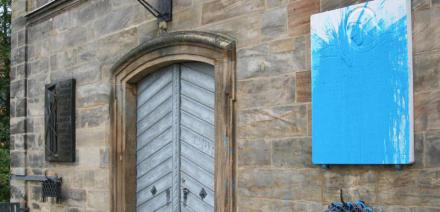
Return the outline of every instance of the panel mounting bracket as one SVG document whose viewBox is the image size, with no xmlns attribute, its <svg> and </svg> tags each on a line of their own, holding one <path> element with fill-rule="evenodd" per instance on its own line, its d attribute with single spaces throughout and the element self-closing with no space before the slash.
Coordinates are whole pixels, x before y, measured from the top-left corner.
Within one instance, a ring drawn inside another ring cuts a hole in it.
<svg viewBox="0 0 440 212">
<path fill-rule="evenodd" d="M 172 19 L 172 0 L 155 0 L 157 1 L 151 0 L 138 0 L 138 2 L 144 6 L 150 13 L 161 21 L 170 22 Z M 156 4 L 152 3 L 156 1 Z"/>
</svg>

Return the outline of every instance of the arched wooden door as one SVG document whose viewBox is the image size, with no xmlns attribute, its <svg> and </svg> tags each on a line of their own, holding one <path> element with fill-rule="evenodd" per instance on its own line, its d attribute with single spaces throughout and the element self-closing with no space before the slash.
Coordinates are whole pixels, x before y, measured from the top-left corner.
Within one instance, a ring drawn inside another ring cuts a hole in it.
<svg viewBox="0 0 440 212">
<path fill-rule="evenodd" d="M 211 65 L 193 62 L 187 63 L 175 64 L 161 69 L 149 75 L 139 82 L 137 88 L 137 128 L 136 183 L 137 211 L 141 212 L 164 211 L 189 211 L 204 212 L 214 211 L 214 173 L 215 135 L 214 120 L 215 90 L 214 69 Z"/>
</svg>

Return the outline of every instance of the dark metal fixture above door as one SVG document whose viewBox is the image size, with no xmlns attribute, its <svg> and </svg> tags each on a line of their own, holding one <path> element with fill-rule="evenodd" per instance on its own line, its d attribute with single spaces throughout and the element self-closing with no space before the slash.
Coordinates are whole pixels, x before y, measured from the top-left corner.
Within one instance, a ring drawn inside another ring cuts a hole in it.
<svg viewBox="0 0 440 212">
<path fill-rule="evenodd" d="M 148 11 L 161 21 L 170 22 L 172 19 L 172 0 L 138 0 Z"/>
</svg>

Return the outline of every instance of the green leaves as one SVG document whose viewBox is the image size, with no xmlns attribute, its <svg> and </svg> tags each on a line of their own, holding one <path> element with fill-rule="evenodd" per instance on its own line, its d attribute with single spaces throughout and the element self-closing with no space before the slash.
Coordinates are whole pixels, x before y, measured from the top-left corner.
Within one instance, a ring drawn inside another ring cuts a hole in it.
<svg viewBox="0 0 440 212">
<path fill-rule="evenodd" d="M 10 165 L 10 159 L 9 150 L 5 149 L 0 149 L 0 202 L 5 202 L 9 201 L 9 176 L 10 168 L 9 163 Z"/>
<path fill-rule="evenodd" d="M 10 70 L 11 33 L 11 0 L 0 0 L 0 202 L 8 202 L 10 198 L 9 184 L 10 168 L 10 156 L 9 152 L 10 132 L 9 120 L 10 108 L 10 98 L 9 94 L 10 80 L 9 76 Z"/>
</svg>

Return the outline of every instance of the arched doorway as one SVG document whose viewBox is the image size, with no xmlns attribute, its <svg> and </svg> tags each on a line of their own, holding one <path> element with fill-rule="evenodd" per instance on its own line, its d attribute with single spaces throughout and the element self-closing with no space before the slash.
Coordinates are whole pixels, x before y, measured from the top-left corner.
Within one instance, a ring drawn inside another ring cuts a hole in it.
<svg viewBox="0 0 440 212">
<path fill-rule="evenodd" d="M 193 62 L 188 62 L 170 65 L 148 75 L 137 84 L 137 115 L 136 182 L 136 207 L 138 212 L 163 211 L 214 211 L 214 169 L 215 137 L 214 118 L 215 90 L 214 67 L 208 64 Z"/>
<path fill-rule="evenodd" d="M 189 204 L 195 197 L 213 203 L 214 211 L 235 211 L 235 121 L 234 110 L 235 106 L 235 42 L 230 38 L 215 34 L 202 32 L 177 32 L 167 34 L 143 44 L 133 50 L 116 63 L 112 69 L 114 76 L 112 114 L 111 126 L 112 130 L 111 138 L 112 178 L 112 189 L 113 211 L 135 211 L 138 205 L 137 201 L 138 169 L 137 146 L 138 136 L 137 131 L 138 104 L 139 88 L 144 80 L 154 76 L 162 70 L 171 69 L 175 70 L 183 64 L 202 64 L 206 67 L 211 67 L 214 82 L 213 125 L 212 134 L 214 143 L 213 158 L 214 156 L 212 191 L 208 185 L 203 186 L 185 185 L 192 183 L 188 181 L 171 186 L 167 196 L 167 187 L 162 191 L 166 201 L 171 201 L 175 207 L 184 203 L 184 187 L 189 190 L 185 204 Z M 149 183 L 146 189 L 151 194 L 159 195 L 159 189 L 157 185 L 155 189 Z M 176 173 L 180 173 L 185 168 L 182 162 L 180 167 L 171 170 Z M 184 158 L 179 159 L 181 152 L 173 153 L 173 160 L 186 160 Z M 179 195 L 179 198 L 172 199 L 172 195 Z M 201 164 L 206 169 L 211 169 L 205 164 Z M 182 147 L 182 152 L 189 150 Z M 176 142 L 181 138 L 175 137 Z M 201 83 L 207 83 L 203 79 Z M 175 178 L 181 180 L 185 178 Z"/>
</svg>

